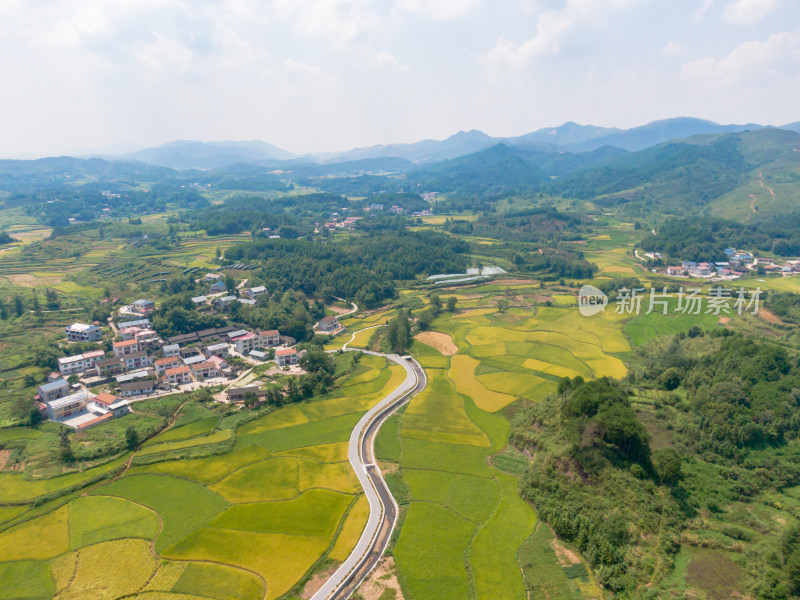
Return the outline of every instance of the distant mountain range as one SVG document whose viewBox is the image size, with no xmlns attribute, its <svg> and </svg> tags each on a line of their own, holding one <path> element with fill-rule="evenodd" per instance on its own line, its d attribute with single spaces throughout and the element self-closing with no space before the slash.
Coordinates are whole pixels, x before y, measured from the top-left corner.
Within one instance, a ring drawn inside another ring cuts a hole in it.
<svg viewBox="0 0 800 600">
<path fill-rule="evenodd" d="M 417 165 L 426 165 L 475 153 L 501 143 L 511 146 L 554 152 L 590 152 L 607 145 L 630 152 L 642 150 L 671 140 L 687 138 L 693 135 L 731 133 L 764 128 L 760 124 L 721 125 L 711 121 L 684 117 L 656 121 L 629 129 L 608 128 L 569 122 L 557 127 L 545 128 L 515 137 L 493 137 L 477 130 L 459 132 L 443 140 L 423 140 L 415 143 L 381 145 L 310 156 L 298 156 L 268 143 L 259 141 L 239 142 L 232 141 L 220 142 L 176 141 L 160 146 L 123 154 L 103 155 L 106 159 L 135 161 L 177 169 L 214 169 L 241 163 L 279 168 L 289 160 L 293 166 L 304 164 L 326 164 L 390 158 L 409 161 Z M 800 132 L 800 121 L 780 127 Z"/>
</svg>

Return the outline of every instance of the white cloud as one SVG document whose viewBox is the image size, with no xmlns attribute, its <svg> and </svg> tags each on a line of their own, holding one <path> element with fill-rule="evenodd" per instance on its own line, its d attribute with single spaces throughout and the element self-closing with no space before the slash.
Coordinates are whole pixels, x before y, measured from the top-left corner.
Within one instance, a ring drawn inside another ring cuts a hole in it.
<svg viewBox="0 0 800 600">
<path fill-rule="evenodd" d="M 724 14 L 726 20 L 730 22 L 745 25 L 752 24 L 758 21 L 763 17 L 777 8 L 782 0 L 734 0 L 725 7 Z"/>
<path fill-rule="evenodd" d="M 494 47 L 482 57 L 482 62 L 489 64 L 505 63 L 515 67 L 523 67 L 536 58 L 556 55 L 561 52 L 568 38 L 568 33 L 579 25 L 589 24 L 596 25 L 606 22 L 610 13 L 629 9 L 647 0 L 568 0 L 562 9 L 550 9 L 540 13 L 537 18 L 537 31 L 535 36 L 519 44 L 508 39 L 505 35 L 501 35 Z"/>
<path fill-rule="evenodd" d="M 378 31 L 381 24 L 381 19 L 373 8 L 370 0 L 273 0 L 273 8 L 277 17 L 283 20 L 294 19 L 294 31 L 297 35 L 329 39 L 338 44 L 346 43 Z"/>
<path fill-rule="evenodd" d="M 671 40 L 664 46 L 660 52 L 660 56 L 667 58 L 673 58 L 677 57 L 681 55 L 686 51 L 683 45 L 673 40 Z"/>
<path fill-rule="evenodd" d="M 695 11 L 692 16 L 693 21 L 698 21 L 702 20 L 715 4 L 715 0 L 701 0 L 700 5 Z"/>
<path fill-rule="evenodd" d="M 800 72 L 800 30 L 793 32 L 782 32 L 771 35 L 764 42 L 752 41 L 742 44 L 722 58 L 708 57 L 685 63 L 682 68 L 682 73 L 685 77 L 701 82 L 705 85 L 736 85 L 762 83 L 776 84 L 779 79 L 797 79 Z"/>
<path fill-rule="evenodd" d="M 416 13 L 420 13 L 430 18 L 437 19 L 450 19 L 464 17 L 477 7 L 479 3 L 478 0 L 397 0 L 397 7 L 402 10 Z"/>
</svg>

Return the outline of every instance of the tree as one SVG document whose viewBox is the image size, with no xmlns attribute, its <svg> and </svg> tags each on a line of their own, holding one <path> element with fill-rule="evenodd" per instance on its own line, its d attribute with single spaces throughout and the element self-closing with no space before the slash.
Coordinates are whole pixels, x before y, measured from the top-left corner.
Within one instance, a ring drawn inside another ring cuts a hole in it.
<svg viewBox="0 0 800 600">
<path fill-rule="evenodd" d="M 225 287 L 229 294 L 233 294 L 236 288 L 236 283 L 232 276 L 226 274 L 225 279 Z"/>
<path fill-rule="evenodd" d="M 38 297 L 38 295 L 34 292 L 33 296 L 32 305 L 34 313 L 37 317 L 41 315 L 41 309 Z"/>
<path fill-rule="evenodd" d="M 670 367 L 663 372 L 659 377 L 659 381 L 665 390 L 670 391 L 674 390 L 681 384 L 681 373 L 676 367 Z"/>
<path fill-rule="evenodd" d="M 434 316 L 438 316 L 442 309 L 442 302 L 438 294 L 433 293 L 430 298 L 432 312 Z"/>
<path fill-rule="evenodd" d="M 137 432 L 134 427 L 127 427 L 125 435 L 127 449 L 133 451 L 139 444 L 139 437 Z"/>
<path fill-rule="evenodd" d="M 4 301 L 0 298 L 0 320 L 7 320 L 8 316 L 8 310 L 6 306 Z"/>
<path fill-rule="evenodd" d="M 243 403 L 245 407 L 249 408 L 253 406 L 258 404 L 258 398 L 255 394 L 251 392 L 247 392 L 243 398 Z"/>
<path fill-rule="evenodd" d="M 14 311 L 17 317 L 19 317 L 23 314 L 24 310 L 24 306 L 23 305 L 22 300 L 17 294 L 13 298 Z"/>
<path fill-rule="evenodd" d="M 450 313 L 455 312 L 456 306 L 458 301 L 456 297 L 452 296 L 447 299 L 447 309 Z"/>
<path fill-rule="evenodd" d="M 500 312 L 504 312 L 508 309 L 509 305 L 509 301 L 508 300 L 503 298 L 504 299 L 498 299 L 497 303 L 498 309 Z"/>
<path fill-rule="evenodd" d="M 410 330 L 410 322 L 406 312 L 401 309 L 398 314 L 393 320 L 389 322 L 389 330 L 387 336 L 389 344 L 394 351 L 401 354 L 406 352 L 408 345 Z"/>
<path fill-rule="evenodd" d="M 652 461 L 661 482 L 671 486 L 679 482 L 683 477 L 681 465 L 682 461 L 680 456 L 677 451 L 672 448 L 664 448 L 654 452 Z"/>
<path fill-rule="evenodd" d="M 74 457 L 73 456 L 69 435 L 66 429 L 62 429 L 60 433 L 59 442 L 59 454 L 61 461 L 68 464 L 73 461 Z"/>
</svg>

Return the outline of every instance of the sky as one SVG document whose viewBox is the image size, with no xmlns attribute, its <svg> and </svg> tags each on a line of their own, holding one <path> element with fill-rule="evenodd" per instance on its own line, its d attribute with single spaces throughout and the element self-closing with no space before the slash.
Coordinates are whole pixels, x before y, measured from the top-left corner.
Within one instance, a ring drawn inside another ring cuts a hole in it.
<svg viewBox="0 0 800 600">
<path fill-rule="evenodd" d="M 444 138 L 461 130 L 479 129 L 493 136 L 512 136 L 567 122 L 627 128 L 665 117 L 693 116 L 725 123 L 782 124 L 800 120 L 800 1 L 786 0 L 0 0 L 0 157 L 32 157 L 102 149 L 110 151 L 158 145 L 177 139 L 216 140 L 264 140 L 295 153 L 329 152 L 370 145 Z"/>
</svg>

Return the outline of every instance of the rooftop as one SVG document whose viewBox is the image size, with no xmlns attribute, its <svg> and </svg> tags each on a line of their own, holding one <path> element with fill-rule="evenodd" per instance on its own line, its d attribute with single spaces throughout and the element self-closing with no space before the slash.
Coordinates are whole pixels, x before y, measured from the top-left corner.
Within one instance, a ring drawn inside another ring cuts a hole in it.
<svg viewBox="0 0 800 600">
<path fill-rule="evenodd" d="M 114 395 L 104 392 L 97 395 L 93 400 L 104 405 L 108 406 L 113 404 L 119 401 L 121 399 Z"/>
<path fill-rule="evenodd" d="M 47 383 L 43 384 L 38 388 L 42 391 L 46 392 L 51 391 L 65 387 L 69 387 L 69 383 L 65 380 L 60 378 L 54 381 Z"/>
<path fill-rule="evenodd" d="M 164 372 L 168 376 L 191 372 L 189 366 L 183 365 L 175 368 L 168 369 Z"/>
<path fill-rule="evenodd" d="M 74 332 L 85 332 L 99 328 L 95 325 L 77 323 L 73 323 L 75 324 L 70 325 L 67 329 Z"/>
<path fill-rule="evenodd" d="M 134 339 L 130 340 L 128 340 L 116 342 L 113 342 L 113 347 L 116 348 L 123 347 L 134 346 L 138 345 L 138 341 Z"/>
<path fill-rule="evenodd" d="M 142 380 L 140 381 L 135 381 L 123 383 L 120 384 L 120 390 L 133 390 L 152 389 L 156 383 L 152 380 Z"/>
<path fill-rule="evenodd" d="M 276 356 L 286 356 L 294 354 L 297 354 L 297 350 L 294 348 L 281 348 L 276 351 Z"/>
<path fill-rule="evenodd" d="M 81 401 L 88 400 L 88 393 L 85 389 L 75 393 L 49 402 L 47 403 L 50 408 L 55 409 L 70 405 L 75 402 Z"/>
</svg>

